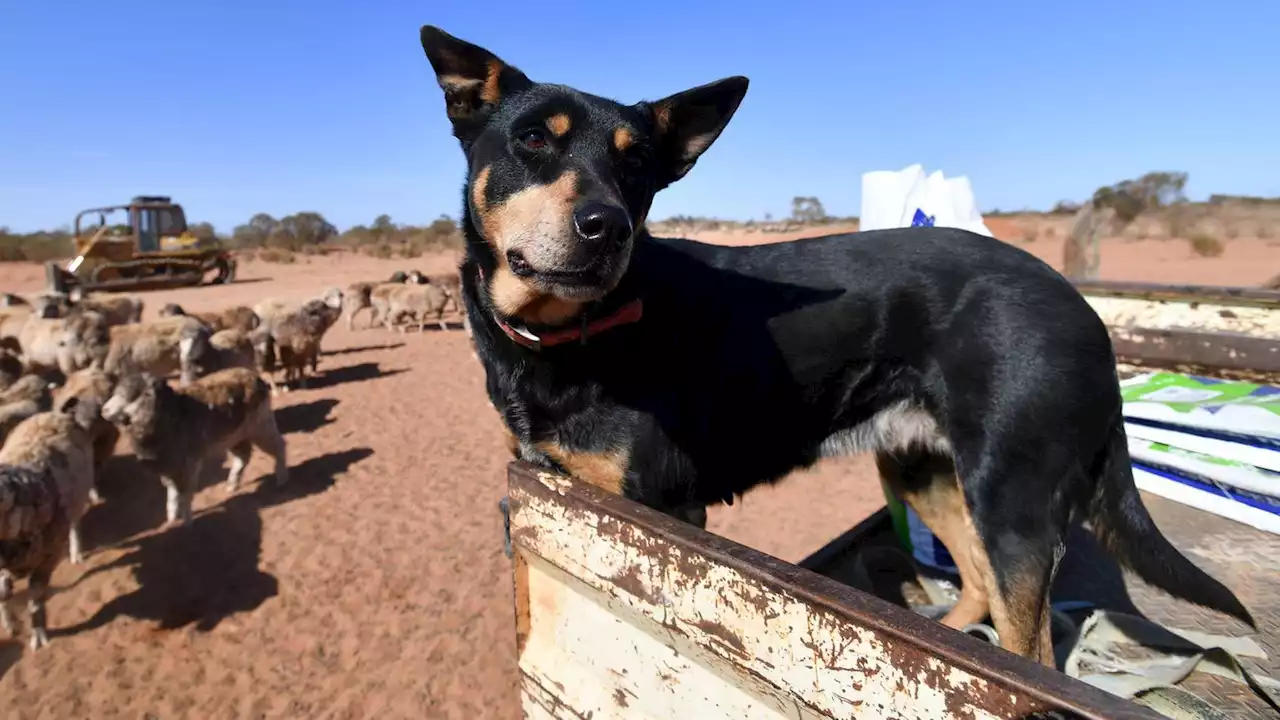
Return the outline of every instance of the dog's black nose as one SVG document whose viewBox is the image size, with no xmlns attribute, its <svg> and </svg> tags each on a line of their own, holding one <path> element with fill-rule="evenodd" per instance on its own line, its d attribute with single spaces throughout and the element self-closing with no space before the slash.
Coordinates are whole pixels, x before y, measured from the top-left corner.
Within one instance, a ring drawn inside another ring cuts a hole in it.
<svg viewBox="0 0 1280 720">
<path fill-rule="evenodd" d="M 631 220 L 622 208 L 601 203 L 588 203 L 574 211 L 575 228 L 580 238 L 587 241 L 623 243 L 632 235 Z"/>
</svg>

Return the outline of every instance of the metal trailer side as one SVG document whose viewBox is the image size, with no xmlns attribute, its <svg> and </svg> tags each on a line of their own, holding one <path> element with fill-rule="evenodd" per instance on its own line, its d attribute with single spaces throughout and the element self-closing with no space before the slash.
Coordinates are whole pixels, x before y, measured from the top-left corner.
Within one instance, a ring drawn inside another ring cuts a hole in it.
<svg viewBox="0 0 1280 720">
<path fill-rule="evenodd" d="M 516 625 L 521 701 L 526 718 L 647 718 L 712 720 L 716 718 L 901 718 L 905 720 L 1072 717 L 1115 720 L 1162 717 L 1156 713 L 972 638 L 826 577 L 750 549 L 567 477 L 514 462 L 509 469 L 509 520 L 513 559 Z"/>
</svg>

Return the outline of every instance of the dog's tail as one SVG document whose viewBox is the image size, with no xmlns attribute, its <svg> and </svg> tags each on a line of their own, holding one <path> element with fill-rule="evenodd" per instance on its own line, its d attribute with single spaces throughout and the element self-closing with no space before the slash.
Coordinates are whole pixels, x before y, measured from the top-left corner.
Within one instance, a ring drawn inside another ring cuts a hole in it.
<svg viewBox="0 0 1280 720">
<path fill-rule="evenodd" d="M 1158 529 L 1143 503 L 1134 481 L 1130 456 L 1122 419 L 1117 418 L 1114 422 L 1098 481 L 1097 490 L 1089 513 L 1094 535 L 1112 555 L 1146 582 L 1176 597 L 1229 615 L 1256 629 L 1256 624 L 1251 614 L 1231 590 L 1198 567 L 1176 549 Z"/>
</svg>

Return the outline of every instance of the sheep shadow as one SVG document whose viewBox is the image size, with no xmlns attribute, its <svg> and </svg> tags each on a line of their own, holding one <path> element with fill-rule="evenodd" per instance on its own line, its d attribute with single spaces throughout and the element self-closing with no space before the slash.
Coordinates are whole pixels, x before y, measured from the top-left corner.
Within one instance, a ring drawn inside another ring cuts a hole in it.
<svg viewBox="0 0 1280 720">
<path fill-rule="evenodd" d="M 275 423 L 282 434 L 301 433 L 310 433 L 334 421 L 330 414 L 339 401 L 330 397 L 309 402 L 275 408 Z"/>
<path fill-rule="evenodd" d="M 99 628 L 122 616 L 156 622 L 159 629 L 170 630 L 192 625 L 197 631 L 208 632 L 232 615 L 253 610 L 280 591 L 277 579 L 259 568 L 263 528 L 260 511 L 327 491 L 335 482 L 334 476 L 373 454 L 371 448 L 356 448 L 309 459 L 291 469 L 291 482 L 282 488 L 276 486 L 271 476 L 262 477 L 252 490 L 238 493 L 215 507 L 208 508 L 183 525 L 140 537 L 128 545 L 132 551 L 93 572 L 123 567 L 131 568 L 139 589 L 106 602 L 93 616 L 80 624 L 51 631 L 52 636 L 67 636 Z"/>
<path fill-rule="evenodd" d="M 333 350 L 322 351 L 321 356 L 324 357 L 339 356 L 367 352 L 398 349 L 404 347 L 404 342 L 394 342 L 378 345 L 368 345 L 345 348 Z"/>
<path fill-rule="evenodd" d="M 5 638 L 0 640 L 0 679 L 4 678 L 10 668 L 20 660 L 23 654 L 23 643 L 18 639 L 13 639 Z"/>
<path fill-rule="evenodd" d="M 298 387 L 297 389 L 315 390 L 327 388 L 342 384 L 361 382 L 392 376 L 408 371 L 405 369 L 383 370 L 377 361 L 352 365 L 328 370 L 316 376 L 309 377 L 305 388 Z"/>
<path fill-rule="evenodd" d="M 446 321 L 447 330 L 435 322 L 428 322 L 423 328 L 422 333 L 437 332 L 444 333 L 465 330 L 465 326 L 463 322 L 459 320 L 457 321 Z M 410 323 L 405 327 L 409 327 L 406 333 L 418 333 L 418 328 L 416 323 Z"/>
</svg>

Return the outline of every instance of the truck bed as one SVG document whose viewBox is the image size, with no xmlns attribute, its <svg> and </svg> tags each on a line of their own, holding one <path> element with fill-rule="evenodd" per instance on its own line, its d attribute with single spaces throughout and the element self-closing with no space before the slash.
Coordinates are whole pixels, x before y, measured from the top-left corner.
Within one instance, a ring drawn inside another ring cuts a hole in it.
<svg viewBox="0 0 1280 720">
<path fill-rule="evenodd" d="M 1268 661 L 1240 658 L 1247 669 L 1272 677 L 1280 677 L 1280 537 L 1144 492 L 1143 499 L 1162 532 L 1192 560 L 1233 589 L 1258 620 L 1259 632 L 1252 636 L 1268 654 Z M 1216 613 L 1173 598 L 1122 571 L 1085 531 L 1077 531 L 1070 538 L 1067 552 L 1051 594 L 1053 600 L 1088 600 L 1103 608 L 1143 615 L 1165 626 L 1226 635 L 1250 635 L 1249 629 Z M 800 563 L 802 567 L 843 582 L 852 581 L 856 553 L 878 546 L 898 546 L 889 516 L 882 510 Z M 1274 712 L 1245 686 L 1205 673 L 1195 673 L 1181 685 L 1237 719 L 1274 718 Z M 904 564 L 898 567 L 878 567 L 874 577 L 876 594 L 900 606 L 914 605 L 912 593 L 900 591 L 902 578 L 909 578 L 914 572 Z M 1087 612 L 1072 616 L 1080 621 Z"/>
<path fill-rule="evenodd" d="M 737 544 L 571 478 L 513 463 L 507 476 L 521 701 L 526 718 L 645 718 L 662 719 L 847 718 L 927 720 L 942 718 L 1084 718 L 1114 720 L 1162 717 L 1152 711 L 940 625 L 910 611 L 826 577 Z"/>
</svg>

